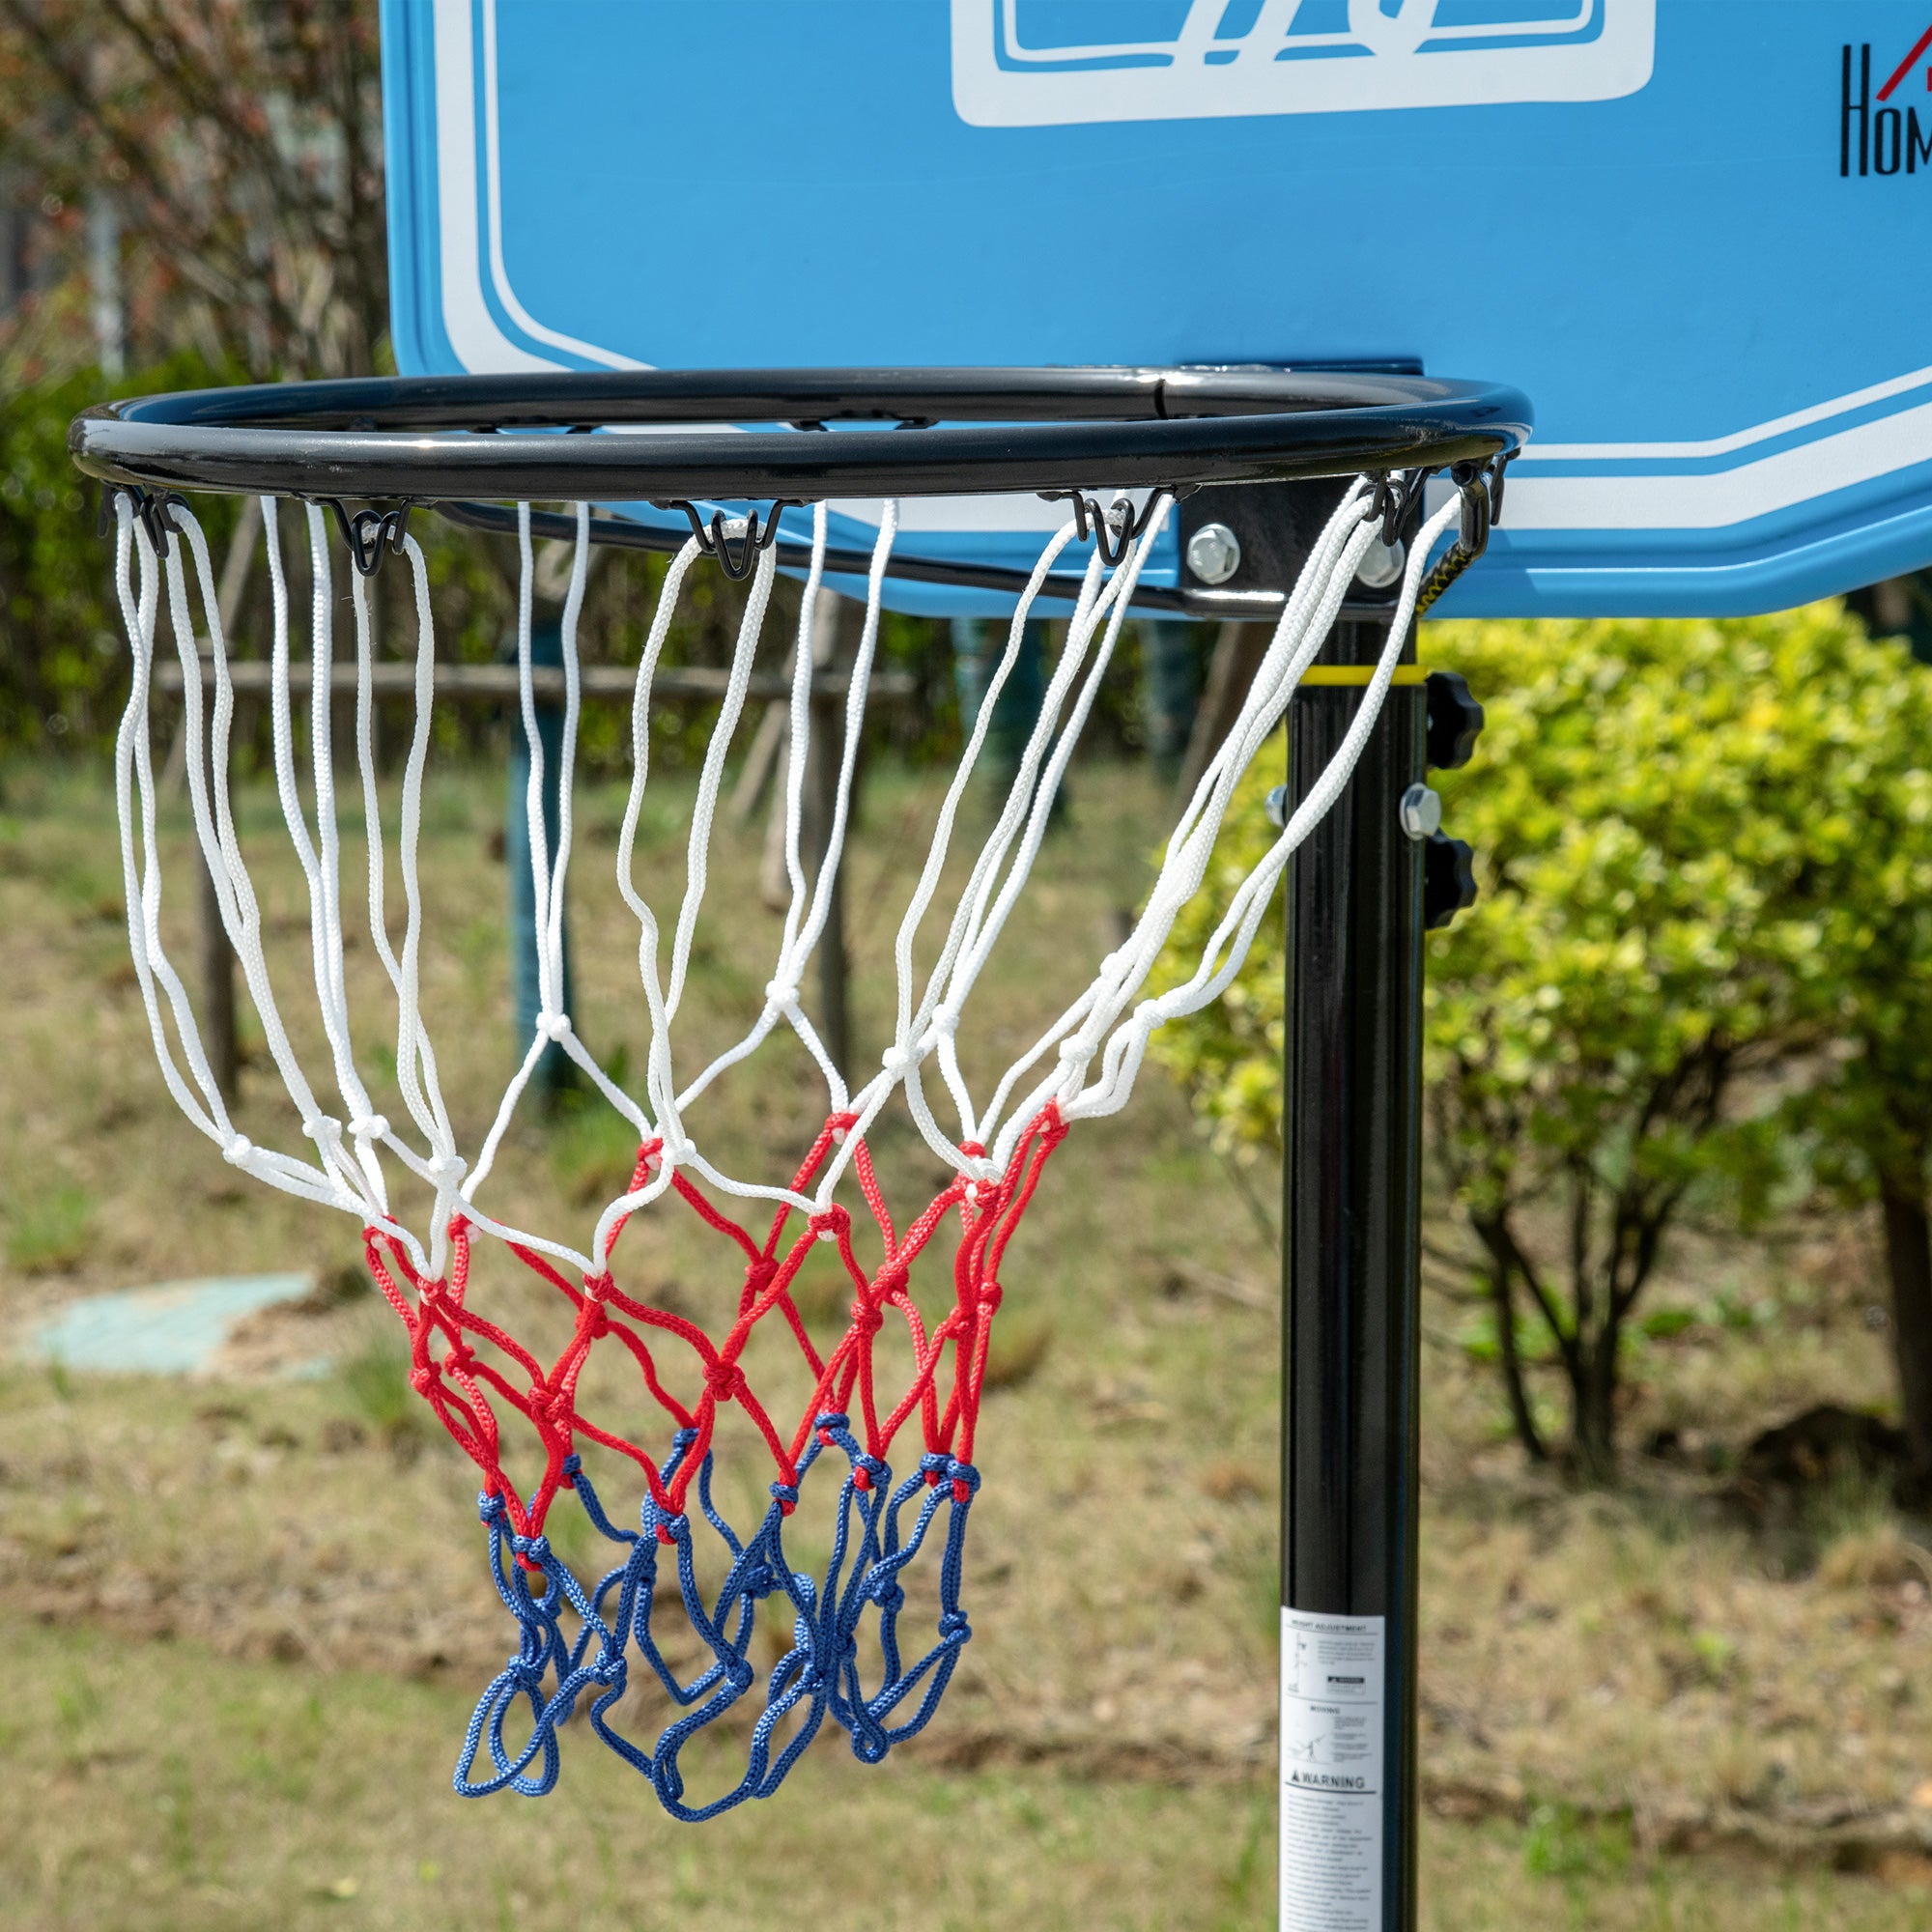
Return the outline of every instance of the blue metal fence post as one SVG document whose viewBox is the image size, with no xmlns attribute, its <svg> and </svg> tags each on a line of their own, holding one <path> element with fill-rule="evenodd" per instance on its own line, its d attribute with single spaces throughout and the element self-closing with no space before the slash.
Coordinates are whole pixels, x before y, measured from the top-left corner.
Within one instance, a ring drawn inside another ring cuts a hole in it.
<svg viewBox="0 0 1932 1932">
<path fill-rule="evenodd" d="M 541 1009 L 536 921 L 528 804 L 531 764 L 529 744 L 520 713 L 513 711 L 510 723 L 504 849 L 507 873 L 512 1008 L 519 1059 L 535 1033 Z M 542 808 L 547 854 L 554 859 L 558 833 L 563 716 L 561 702 L 539 696 L 536 702 L 537 733 L 543 755 Z M 553 1041 L 545 1049 L 532 1075 L 532 1087 L 539 1096 L 551 1099 L 572 1083 L 572 1064 L 561 1046 Z M 562 666 L 561 626 L 555 619 L 532 623 L 531 655 L 533 668 Z M 573 1005 L 567 914 L 564 928 L 562 998 L 566 1012 Z"/>
<path fill-rule="evenodd" d="M 1019 655 L 994 704 L 984 752 L 987 776 L 1003 796 L 1009 788 L 1043 703 L 1045 689 L 1044 653 L 1046 622 L 1036 618 L 1025 624 Z M 1004 622 L 974 618 L 953 618 L 951 625 L 962 732 L 970 733 L 978 720 L 995 670 L 1005 650 L 1009 632 Z"/>
<path fill-rule="evenodd" d="M 1201 675 L 1195 641 L 1202 627 L 1188 620 L 1144 620 L 1140 627 L 1142 650 L 1142 710 L 1148 752 L 1161 780 L 1172 785 L 1179 777 L 1189 743 L 1200 699 Z"/>
</svg>

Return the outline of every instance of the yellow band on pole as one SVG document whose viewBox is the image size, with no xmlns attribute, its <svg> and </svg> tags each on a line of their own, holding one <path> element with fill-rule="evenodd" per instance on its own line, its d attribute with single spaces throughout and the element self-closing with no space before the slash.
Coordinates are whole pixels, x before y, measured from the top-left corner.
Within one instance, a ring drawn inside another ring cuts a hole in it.
<svg viewBox="0 0 1932 1932">
<path fill-rule="evenodd" d="M 1300 683 L 1304 687 L 1366 687 L 1374 677 L 1375 668 L 1371 666 L 1349 667 L 1314 666 L 1303 671 Z M 1429 672 L 1421 666 L 1404 665 L 1395 668 L 1391 681 L 1394 686 L 1418 686 L 1426 683 Z"/>
</svg>

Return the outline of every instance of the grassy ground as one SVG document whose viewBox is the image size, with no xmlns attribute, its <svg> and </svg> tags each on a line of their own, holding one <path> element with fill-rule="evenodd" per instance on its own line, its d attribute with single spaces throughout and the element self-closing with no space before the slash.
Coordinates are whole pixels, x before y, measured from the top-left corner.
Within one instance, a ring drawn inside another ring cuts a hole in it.
<svg viewBox="0 0 1932 1932">
<path fill-rule="evenodd" d="M 1127 1117 L 1083 1126 L 1060 1152 L 1009 1264 L 1002 1385 L 988 1404 L 966 1596 L 976 1636 L 930 1737 L 879 1773 L 822 1742 L 778 1800 L 694 1833 L 677 1828 L 579 1725 L 554 1800 L 459 1804 L 446 1778 L 471 1698 L 503 1659 L 505 1621 L 484 1576 L 471 1472 L 407 1396 L 385 1310 L 359 1288 L 255 1324 L 217 1381 L 148 1382 L 11 1367 L 0 1381 L 0 1627 L 16 1666 L 0 1746 L 0 1924 L 753 1924 L 858 1906 L 877 1924 L 1255 1925 L 1270 1916 L 1276 1352 L 1268 1232 L 1153 1073 Z M 1932 1925 L 1932 1613 L 1921 1554 L 1873 1496 L 1849 1489 L 1758 1519 L 1727 1502 L 1725 1462 L 1754 1431 L 1815 1400 L 1882 1401 L 1884 1348 L 1864 1317 L 1877 1278 L 1858 1233 L 1794 1231 L 1765 1247 L 1693 1238 L 1662 1294 L 1686 1320 L 1645 1346 L 1627 1437 L 1676 1428 L 1679 1461 L 1634 1460 L 1625 1492 L 1593 1498 L 1521 1473 L 1463 1305 L 1432 1293 L 1426 1402 L 1423 1683 L 1428 1922 L 1443 1927 Z M 356 1260 L 354 1227 L 239 1182 L 160 1091 L 128 968 L 106 800 L 95 784 L 19 773 L 0 817 L 3 1240 L 0 1321 L 13 1327 L 78 1293 L 171 1275 L 307 1264 L 330 1279 Z M 1041 860 L 1041 919 L 1012 930 L 981 1020 L 989 1051 L 1017 1041 L 1115 941 L 1115 915 L 1141 892 L 1160 799 L 1136 769 L 1078 771 L 1070 824 Z M 445 774 L 427 835 L 432 1000 L 453 1112 L 473 1140 L 514 1049 L 501 1019 L 503 878 L 489 842 L 502 804 L 487 781 Z M 625 1138 L 590 1114 L 519 1125 L 499 1175 L 499 1213 L 581 1237 L 629 1161 Z M 861 1051 L 884 1044 L 890 924 L 936 789 L 882 771 L 850 879 Z M 617 801 L 592 794 L 574 905 L 580 1028 L 600 1055 L 640 1052 L 623 912 L 607 884 Z M 723 1039 L 762 986 L 777 927 L 752 892 L 756 835 L 723 838 L 690 1021 L 696 1040 Z M 701 1131 L 740 1166 L 777 1173 L 810 1135 L 810 1105 L 786 1070 L 722 1089 Z M 687 1217 L 657 1215 L 631 1233 L 630 1286 L 714 1319 L 736 1291 L 715 1242 Z M 278 963 L 296 967 L 306 939 L 292 869 L 272 863 L 270 800 L 248 799 Z M 936 1163 L 902 1126 L 886 1129 L 878 1152 L 900 1200 L 934 1184 Z M 493 1256 L 476 1293 L 522 1322 L 545 1320 L 540 1292 Z M 293 1138 L 269 1068 L 253 1066 L 239 1122 L 254 1139 Z M 646 868 L 675 868 L 688 795 L 673 785 L 647 828 Z M 724 1483 L 734 1494 L 763 1481 L 748 1443 L 729 1442 Z M 193 925 L 178 904 L 165 930 L 190 962 Z M 348 959 L 353 991 L 378 971 L 366 944 Z M 189 880 L 178 823 L 169 832 L 175 880 Z M 694 1765 L 722 1779 L 730 1739 Z"/>
<path fill-rule="evenodd" d="M 836 1749 L 806 1759 L 781 1802 L 730 1814 L 696 1836 L 663 1818 L 607 1755 L 585 1751 L 553 1799 L 464 1806 L 447 1794 L 446 1743 L 467 1713 L 462 1692 L 361 1672 L 241 1663 L 185 1644 L 157 1648 L 10 1621 L 5 1632 L 17 1686 L 2 1733 L 12 1776 L 0 1782 L 0 1922 L 24 1927 L 494 1927 L 582 1932 L 722 1932 L 853 1918 L 883 1928 L 1236 1928 L 1271 1923 L 1272 1798 L 1265 1776 L 1228 1785 L 1087 1777 L 1012 1768 L 866 1770 Z M 1626 1830 L 1585 1826 L 1547 1810 L 1527 1824 L 1425 1825 L 1423 1924 L 1437 1932 L 1513 1932 L 1529 1925 L 1672 1932 L 1737 1927 L 1889 1932 L 1928 1923 L 1932 1896 L 1896 1885 L 1721 1860 L 1637 1856 Z"/>
</svg>

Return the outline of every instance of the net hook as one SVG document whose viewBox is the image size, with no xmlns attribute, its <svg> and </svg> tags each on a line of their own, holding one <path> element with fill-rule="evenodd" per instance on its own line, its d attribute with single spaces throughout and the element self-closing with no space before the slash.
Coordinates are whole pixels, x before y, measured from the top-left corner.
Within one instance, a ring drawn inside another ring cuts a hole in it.
<svg viewBox="0 0 1932 1932">
<path fill-rule="evenodd" d="M 1043 491 L 1038 494 L 1044 501 L 1065 500 L 1072 503 L 1079 541 L 1095 541 L 1106 567 L 1117 568 L 1123 559 L 1130 545 L 1144 534 L 1163 498 L 1175 499 L 1192 492 L 1157 485 L 1137 513 L 1128 497 L 1120 497 L 1103 511 L 1096 498 L 1077 490 Z"/>
<path fill-rule="evenodd" d="M 750 576 L 757 554 L 769 548 L 778 536 L 781 514 L 787 508 L 803 507 L 803 499 L 777 499 L 767 505 L 762 526 L 755 506 L 742 519 L 727 519 L 723 510 L 714 511 L 707 526 L 695 504 L 686 498 L 653 502 L 653 507 L 683 511 L 702 554 L 717 558 L 727 578 L 736 582 Z M 734 545 L 732 524 L 742 523 L 744 526 Z"/>
<path fill-rule="evenodd" d="M 1412 535 L 1423 506 L 1423 485 L 1428 472 L 1419 470 L 1396 470 L 1374 477 L 1374 488 L 1368 521 L 1380 523 L 1383 542 L 1390 545 L 1406 542 Z"/>
<path fill-rule="evenodd" d="M 1493 502 L 1488 466 L 1463 461 L 1452 466 L 1451 476 L 1461 495 L 1461 519 L 1457 545 L 1472 562 L 1484 553 L 1493 519 Z"/>
<path fill-rule="evenodd" d="M 1461 495 L 1461 520 L 1458 537 L 1426 580 L 1417 597 L 1415 616 L 1423 616 L 1461 575 L 1483 554 L 1491 532 L 1500 514 L 1504 473 L 1514 451 L 1483 462 L 1460 462 L 1451 466 L 1450 476 Z"/>
<path fill-rule="evenodd" d="M 124 494 L 148 535 L 157 558 L 165 559 L 169 554 L 170 535 L 173 530 L 172 512 L 175 506 L 186 508 L 185 498 L 174 492 L 152 492 L 136 486 L 110 486 L 102 490 L 97 521 L 97 535 L 106 537 L 112 529 L 112 505 Z"/>
<path fill-rule="evenodd" d="M 352 517 L 339 497 L 323 499 L 333 513 L 357 572 L 366 579 L 377 575 L 386 552 L 402 553 L 412 505 L 407 501 L 389 511 L 360 510 Z"/>
</svg>

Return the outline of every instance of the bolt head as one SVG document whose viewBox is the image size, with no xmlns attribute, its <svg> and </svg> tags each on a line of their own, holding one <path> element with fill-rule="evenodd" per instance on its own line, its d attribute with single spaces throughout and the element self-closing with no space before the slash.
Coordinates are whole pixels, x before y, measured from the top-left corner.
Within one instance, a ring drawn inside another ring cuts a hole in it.
<svg viewBox="0 0 1932 1932">
<path fill-rule="evenodd" d="M 1406 836 L 1415 841 L 1424 840 L 1439 830 L 1442 814 L 1440 796 L 1429 786 L 1419 782 L 1410 785 L 1402 796 L 1399 807 L 1399 819 Z"/>
<path fill-rule="evenodd" d="M 1276 785 L 1266 793 L 1264 804 L 1264 810 L 1270 823 L 1278 830 L 1285 828 L 1288 814 L 1288 795 L 1286 785 Z"/>
<path fill-rule="evenodd" d="M 1389 543 L 1378 537 L 1366 550 L 1356 571 L 1357 581 L 1369 589 L 1386 589 L 1401 581 L 1406 561 L 1406 546 L 1399 540 Z"/>
<path fill-rule="evenodd" d="M 1241 558 L 1241 546 L 1235 532 L 1225 524 L 1216 522 L 1205 525 L 1194 530 L 1187 542 L 1185 559 L 1189 571 L 1200 582 L 1211 586 L 1226 582 L 1238 570 Z"/>
</svg>

